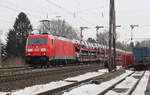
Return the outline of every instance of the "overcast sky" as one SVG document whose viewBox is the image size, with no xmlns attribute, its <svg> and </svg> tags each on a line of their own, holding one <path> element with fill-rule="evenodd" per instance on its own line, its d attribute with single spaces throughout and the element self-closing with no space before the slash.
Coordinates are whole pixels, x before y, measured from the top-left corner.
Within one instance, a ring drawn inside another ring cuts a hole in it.
<svg viewBox="0 0 150 95">
<path fill-rule="evenodd" d="M 57 16 L 61 16 L 60 20 L 61 19 L 64 19 L 74 27 L 74 28 L 79 29 L 80 26 L 85 26 L 90 27 L 89 29 L 84 31 L 83 33 L 84 37 L 84 39 L 88 39 L 86 38 L 91 37 L 95 38 L 96 34 L 94 26 L 99 25 L 103 25 L 104 27 L 105 28 L 99 31 L 102 32 L 108 29 L 109 17 L 109 0 L 0 0 L 0 32 L 3 31 L 4 33 L 3 35 L 11 28 L 14 23 L 15 19 L 20 12 L 22 11 L 26 13 L 32 24 L 35 28 L 38 24 L 38 20 L 39 21 L 46 18 L 47 13 L 50 20 L 55 19 L 59 19 L 55 17 Z M 140 40 L 146 38 L 150 38 L 150 19 L 150 11 L 149 13 L 150 5 L 150 0 L 115 0 L 116 8 L 116 20 L 117 24 L 122 26 L 121 28 L 117 28 L 117 32 L 119 33 L 119 39 L 117 40 L 123 41 L 128 40 L 130 37 L 131 32 L 130 27 L 131 24 L 138 24 L 139 26 L 140 27 L 134 29 L 134 40 Z M 3 37 L 5 36 L 1 36 L 1 38 Z"/>
</svg>

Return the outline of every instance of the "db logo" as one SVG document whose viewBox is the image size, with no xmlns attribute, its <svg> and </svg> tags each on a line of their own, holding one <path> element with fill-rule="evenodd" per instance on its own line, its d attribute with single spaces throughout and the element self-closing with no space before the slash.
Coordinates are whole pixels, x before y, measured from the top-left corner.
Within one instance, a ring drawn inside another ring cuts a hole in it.
<svg viewBox="0 0 150 95">
<path fill-rule="evenodd" d="M 38 45 L 37 47 L 36 45 L 35 51 L 39 51 Z"/>
<path fill-rule="evenodd" d="M 35 51 L 39 51 L 38 47 L 37 49 L 36 47 Z"/>
</svg>

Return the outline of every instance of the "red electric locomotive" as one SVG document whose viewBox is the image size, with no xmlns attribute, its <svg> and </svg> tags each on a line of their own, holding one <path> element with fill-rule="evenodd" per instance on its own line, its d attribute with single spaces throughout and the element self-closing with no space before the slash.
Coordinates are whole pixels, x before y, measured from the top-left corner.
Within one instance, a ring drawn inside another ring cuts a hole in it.
<svg viewBox="0 0 150 95">
<path fill-rule="evenodd" d="M 59 38 L 60 37 L 55 37 L 51 35 L 29 35 L 28 40 L 27 38 L 26 49 L 26 63 L 27 63 L 34 67 L 39 66 L 37 65 L 44 66 L 55 65 L 59 63 L 67 64 L 67 62 L 71 62 L 70 63 L 75 61 L 76 60 L 75 49 L 73 43 L 71 41 Z"/>
<path fill-rule="evenodd" d="M 26 63 L 33 67 L 42 66 L 57 65 L 62 64 L 64 65 L 70 63 L 68 64 L 75 63 L 103 63 L 108 60 L 108 48 L 105 46 L 98 44 L 94 43 L 90 43 L 83 41 L 81 43 L 77 41 L 74 42 L 65 38 L 61 37 L 58 37 L 46 34 L 42 34 L 44 35 L 29 35 L 26 45 Z M 124 66 L 124 57 L 121 56 L 124 55 L 124 51 L 120 50 L 121 49 L 116 49 L 116 60 L 119 65 L 122 61 L 122 66 Z M 128 65 L 132 64 L 133 59 L 132 54 L 128 57 L 127 55 L 126 59 L 127 65 L 130 64 Z"/>
</svg>

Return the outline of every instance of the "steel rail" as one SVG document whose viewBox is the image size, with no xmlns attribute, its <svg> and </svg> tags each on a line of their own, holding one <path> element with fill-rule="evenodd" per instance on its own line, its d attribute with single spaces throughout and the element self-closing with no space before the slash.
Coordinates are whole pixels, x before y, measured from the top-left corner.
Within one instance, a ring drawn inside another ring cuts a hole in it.
<svg viewBox="0 0 150 95">
<path fill-rule="evenodd" d="M 130 74 L 126 76 L 122 79 L 118 81 L 114 84 L 110 86 L 104 90 L 100 93 L 97 95 L 104 95 L 105 94 L 112 89 L 117 85 L 124 81 L 125 79 L 135 73 L 135 71 Z M 127 95 L 131 95 L 132 93 L 135 89 L 138 84 L 143 76 L 144 76 L 145 72 L 145 70 L 143 73 L 137 81 L 129 91 L 127 94 Z"/>
<path fill-rule="evenodd" d="M 4 82 L 15 81 L 20 80 L 26 78 L 39 77 L 48 75 L 52 75 L 50 76 L 57 74 L 65 74 L 66 72 L 71 73 L 75 72 L 76 71 L 82 71 L 83 69 L 83 71 L 87 69 L 89 69 L 89 67 L 77 67 L 79 68 L 65 69 L 67 68 L 63 69 L 58 69 L 50 70 L 52 69 L 40 71 L 35 72 L 25 73 L 18 74 L 5 76 L 0 76 L 0 82 Z M 100 67 L 95 67 L 95 69 L 98 69 Z"/>
<path fill-rule="evenodd" d="M 82 81 L 77 82 L 79 81 L 71 81 L 69 82 L 74 82 L 74 83 L 60 87 L 53 89 L 43 92 L 36 94 L 39 95 L 55 95 L 56 94 L 57 95 L 58 92 L 58 95 L 59 95 L 59 93 L 63 92 L 74 87 L 81 86 L 79 85 L 91 83 L 91 80 L 97 79 L 97 75 L 96 77 L 91 77 L 93 78 L 86 79 Z M 106 73 L 103 73 L 105 74 L 99 75 L 102 76 L 105 75 L 106 76 Z M 106 78 L 111 79 L 109 78 L 108 77 L 110 77 L 110 75 L 107 77 Z M 117 70 L 118 72 L 121 70 Z M 109 73 L 107 73 L 107 74 L 111 74 Z M 115 72 L 115 71 L 114 70 L 114 72 Z M 102 78 L 103 77 L 101 77 L 101 78 Z"/>
<path fill-rule="evenodd" d="M 145 74 L 145 70 L 144 73 L 143 73 L 141 77 L 140 75 L 140 78 L 138 80 L 129 91 L 127 94 L 127 95 L 131 95 L 132 93 L 135 89 L 144 75 Z"/>
<path fill-rule="evenodd" d="M 61 69 L 70 68 L 77 66 L 79 67 L 83 67 L 88 66 L 86 67 L 91 66 L 93 65 L 88 65 L 90 64 L 86 65 L 88 64 L 84 65 L 77 65 L 69 66 L 71 65 L 65 66 L 61 66 L 46 68 L 37 68 L 35 69 L 31 67 L 24 67 L 26 68 L 22 67 L 18 67 L 6 68 L 0 68 L 0 77 L 10 76 L 8 75 L 12 76 L 10 75 L 15 75 L 27 73 L 37 72 L 38 70 L 38 72 L 43 71 L 55 69 L 59 69 L 57 70 Z"/>
<path fill-rule="evenodd" d="M 78 65 L 77 66 L 58 68 L 50 69 L 36 70 L 38 71 L 34 70 L 33 71 L 33 72 L 29 70 L 28 72 L 24 73 L 20 73 L 13 75 L 0 76 L 0 89 L 3 91 L 8 91 L 6 92 L 10 91 L 20 89 L 27 86 L 32 86 L 34 84 L 43 84 L 48 83 L 52 81 L 59 80 L 66 78 L 69 76 L 76 76 L 80 74 L 83 74 L 87 72 L 96 71 L 103 68 L 101 65 L 88 65 L 84 66 Z M 10 86 L 6 84 L 15 84 L 11 86 Z M 16 81 L 19 84 L 15 85 Z M 45 80 L 44 77 L 48 79 L 49 80 Z M 38 79 L 41 79 L 41 81 L 36 80 Z M 27 81 L 27 83 L 25 82 L 23 81 Z M 34 79 L 34 82 L 32 82 L 33 81 Z M 31 85 L 31 81 L 32 83 Z"/>
<path fill-rule="evenodd" d="M 132 72 L 132 73 L 126 76 L 125 77 L 114 84 L 110 86 L 98 94 L 99 95 L 103 95 L 107 93 L 108 91 L 112 89 L 117 85 L 123 81 L 128 77 L 135 73 L 136 72 Z"/>
</svg>

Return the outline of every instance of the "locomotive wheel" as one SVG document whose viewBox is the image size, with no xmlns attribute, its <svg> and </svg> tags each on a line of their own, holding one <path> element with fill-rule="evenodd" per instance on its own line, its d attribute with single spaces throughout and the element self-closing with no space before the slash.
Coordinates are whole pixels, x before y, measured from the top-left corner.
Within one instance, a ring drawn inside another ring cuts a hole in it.
<svg viewBox="0 0 150 95">
<path fill-rule="evenodd" d="M 51 67 L 49 66 L 51 65 L 47 64 L 47 68 Z"/>
<path fill-rule="evenodd" d="M 53 60 L 50 64 L 54 67 L 56 66 L 55 62 Z"/>
<path fill-rule="evenodd" d="M 37 68 L 39 66 L 35 65 L 31 65 L 34 67 L 32 68 Z"/>
</svg>

